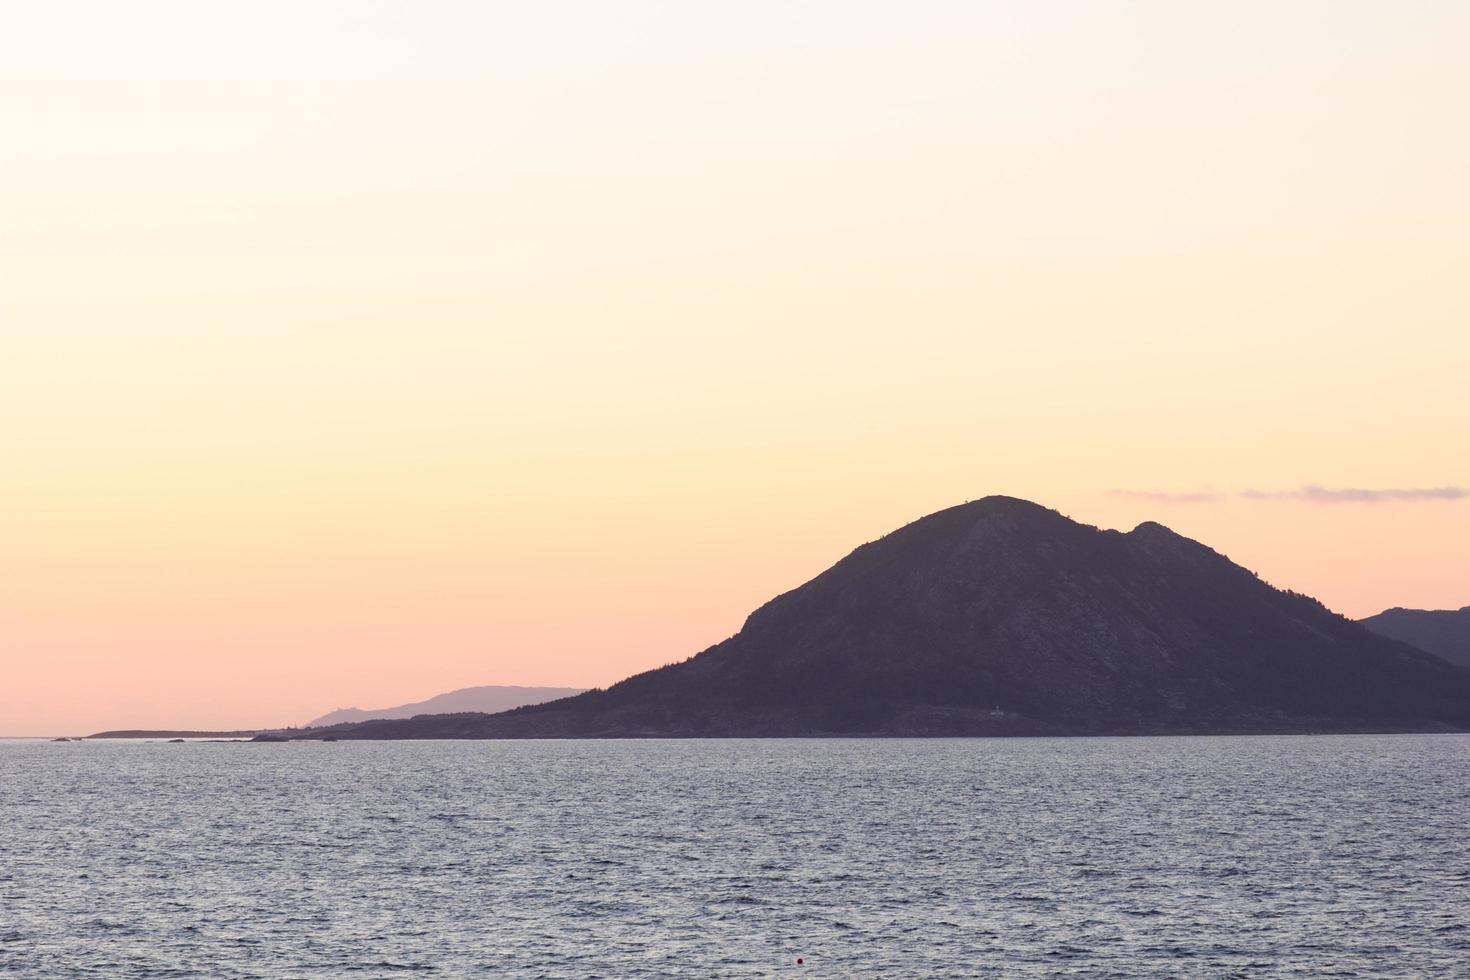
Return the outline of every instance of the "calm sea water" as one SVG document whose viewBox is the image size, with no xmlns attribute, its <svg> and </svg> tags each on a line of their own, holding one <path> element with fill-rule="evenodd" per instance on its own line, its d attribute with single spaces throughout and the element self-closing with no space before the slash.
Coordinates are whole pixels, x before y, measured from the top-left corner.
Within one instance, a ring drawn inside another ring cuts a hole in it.
<svg viewBox="0 0 1470 980">
<path fill-rule="evenodd" d="M 379 977 L 415 972 L 439 976 L 609 977 L 1310 976 L 1470 977 L 1470 736 L 1355 736 L 1044 740 L 633 741 L 226 744 L 0 742 L 0 974 L 9 977 Z"/>
</svg>

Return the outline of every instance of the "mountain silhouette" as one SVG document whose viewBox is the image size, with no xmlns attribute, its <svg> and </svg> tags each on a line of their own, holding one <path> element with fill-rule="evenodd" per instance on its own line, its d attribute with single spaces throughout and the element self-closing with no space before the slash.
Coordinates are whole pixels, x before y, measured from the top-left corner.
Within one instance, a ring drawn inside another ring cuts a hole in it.
<svg viewBox="0 0 1470 980">
<path fill-rule="evenodd" d="M 1125 533 L 1085 526 L 1038 505 L 1009 497 L 989 497 L 930 515 L 859 548 L 818 577 L 755 610 L 738 634 L 682 662 L 631 677 L 609 688 L 496 715 L 460 715 L 365 723 L 340 730 L 343 737 L 736 736 L 859 734 L 897 735 L 1408 730 L 1470 729 L 1470 674 L 1414 647 L 1379 636 L 1304 595 L 1278 590 L 1216 552 L 1151 521 Z"/>
<path fill-rule="evenodd" d="M 1439 656 L 1452 663 L 1470 668 L 1470 605 L 1457 610 L 1421 610 L 1396 607 L 1360 621 L 1362 625 L 1380 635 L 1404 642 Z"/>
<path fill-rule="evenodd" d="M 470 712 L 495 713 L 519 707 L 580 694 L 586 689 L 575 688 L 501 686 L 478 686 L 447 692 L 419 702 L 380 709 L 366 709 L 351 708 L 339 709 L 312 721 L 307 727 L 321 727 L 379 719 L 400 719 L 422 714 L 437 714 Z"/>
</svg>

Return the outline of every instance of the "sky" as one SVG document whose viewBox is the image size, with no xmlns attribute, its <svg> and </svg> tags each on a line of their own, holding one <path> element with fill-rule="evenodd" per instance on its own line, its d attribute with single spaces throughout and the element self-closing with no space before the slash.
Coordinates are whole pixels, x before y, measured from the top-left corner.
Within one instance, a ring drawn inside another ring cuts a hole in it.
<svg viewBox="0 0 1470 980">
<path fill-rule="evenodd" d="M 741 2 L 132 2 L 0 3 L 0 735 L 76 734 L 119 727 L 222 728 L 298 724 L 338 706 L 384 707 L 475 684 L 601 685 L 696 652 L 738 630 L 746 614 L 866 542 L 931 511 L 998 492 L 1025 497 L 1105 528 L 1158 520 L 1347 615 L 1470 604 L 1470 212 L 1469 4 L 1457 2 Z"/>
</svg>

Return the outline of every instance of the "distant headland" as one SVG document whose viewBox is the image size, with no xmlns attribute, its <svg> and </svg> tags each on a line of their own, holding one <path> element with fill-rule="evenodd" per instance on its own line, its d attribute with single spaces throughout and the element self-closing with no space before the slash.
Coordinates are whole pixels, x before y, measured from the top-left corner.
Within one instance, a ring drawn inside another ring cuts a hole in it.
<svg viewBox="0 0 1470 980">
<path fill-rule="evenodd" d="M 474 712 L 492 714 L 527 705 L 542 703 L 583 693 L 584 688 L 505 686 L 490 685 L 458 689 L 418 702 L 380 709 L 345 708 L 336 710 L 308 723 L 307 727 L 316 728 L 381 719 L 405 719 L 418 715 Z"/>
</svg>

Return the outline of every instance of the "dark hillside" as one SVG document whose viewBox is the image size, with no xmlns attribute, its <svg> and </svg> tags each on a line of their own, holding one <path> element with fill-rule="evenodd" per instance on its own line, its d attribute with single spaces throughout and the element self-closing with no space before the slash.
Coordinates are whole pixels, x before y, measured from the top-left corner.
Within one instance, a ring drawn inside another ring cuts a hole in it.
<svg viewBox="0 0 1470 980">
<path fill-rule="evenodd" d="M 608 689 L 495 715 L 435 716 L 346 727 L 340 737 L 475 737 L 689 735 L 963 734 L 1412 730 L 1470 729 L 1470 675 L 1407 645 L 1379 636 L 1308 597 L 1277 590 L 1209 548 L 1151 522 L 1126 533 L 1098 530 L 1026 501 L 993 496 L 930 515 L 858 549 L 816 578 L 754 611 L 738 634 L 682 663 L 634 676 Z"/>
</svg>

